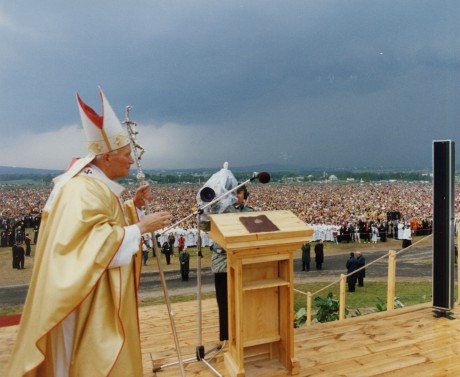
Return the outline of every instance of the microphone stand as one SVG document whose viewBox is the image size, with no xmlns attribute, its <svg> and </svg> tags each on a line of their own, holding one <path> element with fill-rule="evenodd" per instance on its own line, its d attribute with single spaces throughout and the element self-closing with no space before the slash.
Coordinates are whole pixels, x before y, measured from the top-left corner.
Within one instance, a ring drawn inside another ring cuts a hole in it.
<svg viewBox="0 0 460 377">
<path fill-rule="evenodd" d="M 197 219 L 197 228 L 198 232 L 197 243 L 197 313 L 197 340 L 196 353 L 195 357 L 182 360 L 183 363 L 191 363 L 197 361 L 204 363 L 217 377 L 223 377 L 210 363 L 205 357 L 209 353 L 215 351 L 219 351 L 223 348 L 219 346 L 214 347 L 207 352 L 205 352 L 205 348 L 202 342 L 202 276 L 201 257 L 202 259 L 201 242 L 200 216 L 203 212 L 203 209 L 199 209 L 185 218 L 177 222 L 160 233 L 160 235 L 173 228 L 193 215 L 196 215 Z M 154 367 L 153 371 L 157 372 L 168 367 L 174 366 L 178 364 L 178 362 L 173 362 Z"/>
<path fill-rule="evenodd" d="M 205 348 L 202 342 L 202 275 L 201 259 L 202 257 L 201 246 L 201 231 L 200 226 L 201 216 L 205 209 L 218 202 L 238 189 L 258 177 L 258 175 L 254 172 L 253 177 L 236 186 L 208 203 L 202 206 L 189 215 L 168 227 L 159 233 L 161 235 L 174 228 L 181 223 L 193 216 L 196 216 L 198 234 L 197 241 L 197 324 L 197 337 L 196 356 L 182 361 L 184 363 L 189 363 L 199 361 L 205 364 L 213 372 L 219 377 L 223 376 L 209 363 L 225 345 L 219 345 L 205 352 Z M 177 361 L 172 363 L 164 364 L 154 368 L 154 373 L 168 367 L 177 365 Z M 213 351 L 218 351 L 208 361 L 206 356 Z"/>
<path fill-rule="evenodd" d="M 185 377 L 185 373 L 181 354 L 179 342 L 175 325 L 174 316 L 171 305 L 164 275 L 160 256 L 154 232 L 151 233 L 153 243 L 153 247 L 155 254 L 161 283 L 170 321 L 171 328 L 176 348 L 181 374 L 182 377 Z M 135 129 L 136 123 L 129 119 L 129 113 L 131 109 L 131 106 L 127 106 L 125 110 L 126 120 L 123 122 L 126 126 L 135 160 L 137 169 L 137 180 L 139 185 L 143 185 L 145 177 L 140 164 L 140 160 L 144 150 L 136 141 L 136 137 L 137 133 Z M 146 200 L 145 205 L 147 214 L 151 213 L 150 203 Z"/>
</svg>

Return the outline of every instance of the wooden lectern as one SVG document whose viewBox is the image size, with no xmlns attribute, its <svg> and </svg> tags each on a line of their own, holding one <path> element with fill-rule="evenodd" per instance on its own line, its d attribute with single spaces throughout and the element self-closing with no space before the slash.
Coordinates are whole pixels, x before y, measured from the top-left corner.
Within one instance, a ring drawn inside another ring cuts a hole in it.
<svg viewBox="0 0 460 377">
<path fill-rule="evenodd" d="M 298 361 L 294 358 L 294 317 L 293 294 L 293 254 L 305 242 L 312 239 L 313 230 L 291 212 L 285 211 L 245 212 L 210 215 L 211 223 L 210 237 L 227 251 L 229 330 L 228 352 L 224 355 L 226 367 L 231 377 L 240 377 L 269 372 L 273 375 L 293 375 L 298 373 L 299 369 Z"/>
</svg>

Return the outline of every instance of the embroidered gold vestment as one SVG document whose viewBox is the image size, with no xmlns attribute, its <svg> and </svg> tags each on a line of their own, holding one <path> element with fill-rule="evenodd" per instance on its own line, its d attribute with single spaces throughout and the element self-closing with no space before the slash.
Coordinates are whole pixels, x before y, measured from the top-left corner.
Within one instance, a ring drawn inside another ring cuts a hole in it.
<svg viewBox="0 0 460 377">
<path fill-rule="evenodd" d="M 108 268 L 124 239 L 124 226 L 138 222 L 136 210 L 131 200 L 123 204 L 107 185 L 94 178 L 80 175 L 71 179 L 59 193 L 49 213 L 44 210 L 35 254 L 34 269 L 14 349 L 10 362 L 7 376 L 53 376 L 53 354 L 50 343 L 50 333 L 71 313 L 76 312 L 75 327 L 69 376 L 142 376 L 142 366 L 139 329 L 137 293 L 140 278 L 141 260 L 141 250 L 134 255 L 130 265 L 113 268 Z"/>
</svg>

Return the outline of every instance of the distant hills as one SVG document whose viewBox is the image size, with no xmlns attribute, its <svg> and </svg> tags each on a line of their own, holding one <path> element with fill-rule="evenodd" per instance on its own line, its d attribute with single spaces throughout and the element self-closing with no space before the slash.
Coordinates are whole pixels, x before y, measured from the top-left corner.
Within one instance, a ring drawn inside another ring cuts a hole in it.
<svg viewBox="0 0 460 377">
<path fill-rule="evenodd" d="M 235 173 L 250 172 L 284 172 L 295 173 L 301 175 L 306 175 L 317 172 L 324 172 L 328 174 L 334 174 L 338 172 L 426 172 L 431 172 L 431 168 L 424 168 L 380 167 L 358 167 L 340 168 L 326 167 L 309 168 L 292 165 L 268 164 L 241 166 L 240 167 L 230 166 L 230 170 Z M 46 169 L 42 169 L 22 167 L 0 166 L 0 175 L 50 175 L 55 176 L 63 173 L 63 170 Z M 219 170 L 221 166 L 210 168 L 199 168 L 177 169 L 144 169 L 145 174 L 173 174 L 211 174 Z"/>
<path fill-rule="evenodd" d="M 238 181 L 243 181 L 253 176 L 254 172 L 268 172 L 272 182 L 310 182 L 317 181 L 360 182 L 388 182 L 405 181 L 430 182 L 432 178 L 431 169 L 397 168 L 370 168 L 370 167 L 342 169 L 338 168 L 309 168 L 268 164 L 230 168 Z M 47 186 L 52 184 L 52 179 L 63 172 L 63 170 L 0 166 L 0 186 L 41 185 Z M 214 173 L 218 172 L 221 167 L 214 168 L 180 169 L 145 169 L 146 181 L 157 184 L 192 183 L 201 183 L 205 181 Z M 132 168 L 130 177 L 122 178 L 118 181 L 123 184 L 136 184 L 136 171 Z"/>
<path fill-rule="evenodd" d="M 32 168 L 17 167 L 5 166 L 0 166 L 0 174 L 36 174 L 51 175 L 55 175 L 59 174 L 63 172 L 62 170 L 40 169 Z"/>
</svg>

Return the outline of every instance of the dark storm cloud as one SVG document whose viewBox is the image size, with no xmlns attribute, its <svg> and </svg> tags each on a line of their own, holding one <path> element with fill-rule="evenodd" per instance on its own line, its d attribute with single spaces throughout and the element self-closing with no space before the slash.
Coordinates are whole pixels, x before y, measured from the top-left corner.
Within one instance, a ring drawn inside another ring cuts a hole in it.
<svg viewBox="0 0 460 377">
<path fill-rule="evenodd" d="M 454 1 L 343 1 L 239 1 L 135 1 L 115 6 L 106 1 L 69 4 L 58 2 L 11 2 L 0 8 L 1 51 L 0 81 L 4 90 L 0 93 L 2 132 L 12 138 L 12 128 L 18 128 L 33 135 L 80 123 L 74 99 L 75 90 L 99 111 L 97 85 L 101 85 L 120 117 L 126 104 L 134 105 L 133 115 L 149 134 L 149 142 L 155 143 L 154 133 L 163 142 L 178 146 L 168 157 L 155 155 L 145 161 L 156 167 L 215 166 L 228 159 L 235 165 L 285 161 L 307 167 L 411 166 L 430 165 L 432 139 L 457 139 L 459 135 L 460 65 L 459 37 L 460 5 Z M 181 135 L 187 135 L 181 145 L 176 145 Z"/>
</svg>

